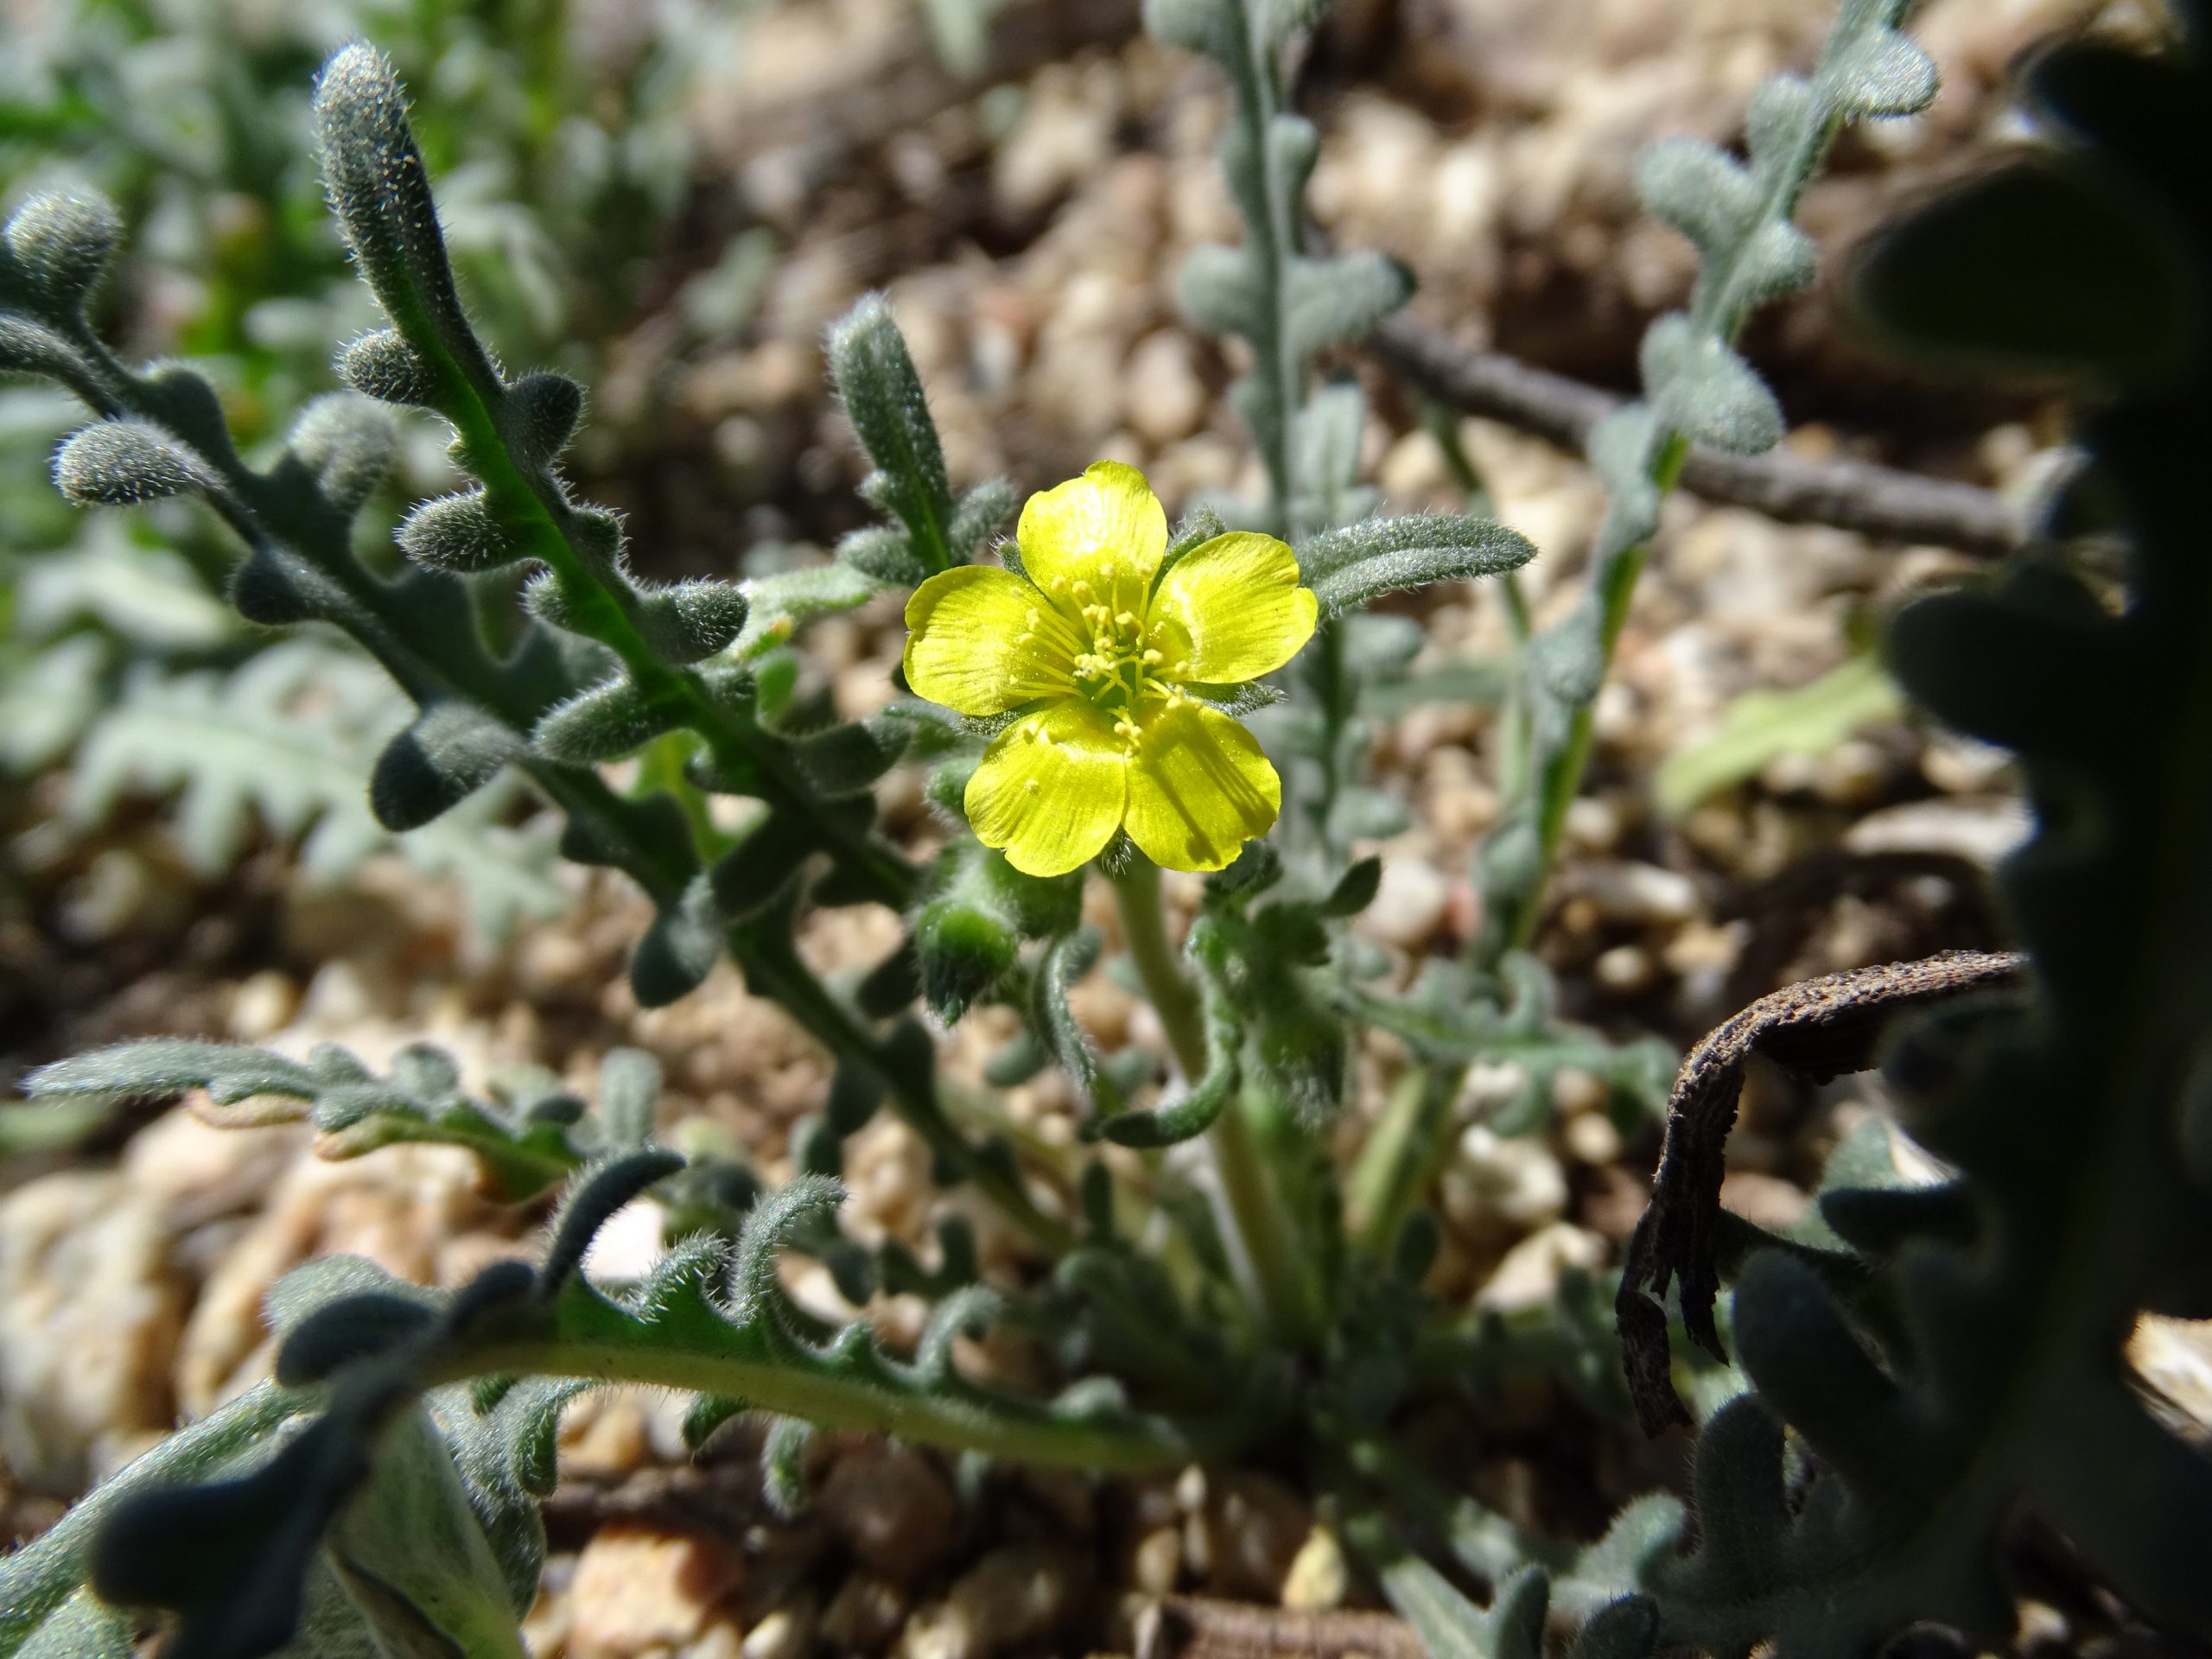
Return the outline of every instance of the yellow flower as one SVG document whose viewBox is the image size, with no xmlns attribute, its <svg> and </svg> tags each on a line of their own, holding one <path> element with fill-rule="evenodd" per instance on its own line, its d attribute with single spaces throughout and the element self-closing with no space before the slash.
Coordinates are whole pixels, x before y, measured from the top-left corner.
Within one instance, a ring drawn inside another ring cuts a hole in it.
<svg viewBox="0 0 2212 1659">
<path fill-rule="evenodd" d="M 929 577 L 908 601 L 905 673 L 913 691 L 968 715 L 1021 715 L 990 744 L 965 791 L 964 805 L 974 833 L 1023 872 L 1045 877 L 1072 871 L 1102 851 L 1121 828 L 1160 866 L 1192 871 L 1224 868 L 1248 839 L 1267 833 L 1281 809 L 1281 779 L 1249 732 L 1185 689 L 1243 683 L 1282 667 L 1314 632 L 1317 596 L 1302 585 L 1294 550 L 1273 537 L 1238 531 L 1208 540 L 1162 572 L 1169 537 L 1164 511 L 1139 471 L 1102 461 L 1075 480 L 1028 499 L 1016 533 L 1026 576 L 991 566 L 964 566 Z"/>
</svg>

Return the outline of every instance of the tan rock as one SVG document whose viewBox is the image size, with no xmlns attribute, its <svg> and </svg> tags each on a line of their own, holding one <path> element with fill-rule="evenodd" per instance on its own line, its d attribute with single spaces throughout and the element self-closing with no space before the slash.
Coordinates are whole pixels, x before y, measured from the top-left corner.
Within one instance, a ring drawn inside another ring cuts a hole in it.
<svg viewBox="0 0 2212 1659">
<path fill-rule="evenodd" d="M 175 1366 L 178 1395 L 188 1411 L 201 1412 L 250 1379 L 244 1368 L 264 1344 L 263 1305 L 269 1290 L 287 1271 L 312 1257 L 339 1254 L 361 1255 L 396 1276 L 417 1283 L 431 1282 L 444 1241 L 467 1230 L 486 1207 L 479 1194 L 480 1173 L 475 1157 L 456 1147 L 399 1146 L 340 1163 L 301 1157 L 283 1173 L 263 1214 L 247 1229 L 210 1276 L 193 1309 Z"/>
<path fill-rule="evenodd" d="M 818 1631 L 823 1640 L 838 1653 L 874 1653 L 895 1636 L 910 1609 L 906 1592 L 894 1581 L 870 1572 L 858 1571 L 848 1574 L 822 1613 Z"/>
<path fill-rule="evenodd" d="M 66 1492 L 80 1490 L 172 1423 L 168 1375 L 181 1325 L 182 1293 L 171 1276 L 161 1207 L 112 1173 L 80 1171 L 44 1176 L 0 1198 L 0 1452 L 21 1481 L 35 1488 Z"/>
<path fill-rule="evenodd" d="M 921 1610 L 907 1621 L 896 1650 L 900 1659 L 978 1659 L 1048 1637 L 1061 1625 L 1076 1604 L 1082 1580 L 1077 1563 L 1066 1552 L 1036 1544 L 1008 1545 L 988 1553 L 956 1582 L 944 1601 Z"/>
<path fill-rule="evenodd" d="M 1440 1190 L 1447 1216 L 1454 1225 L 1477 1236 L 1526 1231 L 1554 1221 L 1564 1211 L 1568 1194 L 1564 1174 L 1554 1154 L 1541 1141 L 1530 1137 L 1502 1137 L 1485 1125 L 1477 1122 L 1462 1135 L 1453 1158 L 1446 1169 Z"/>
<path fill-rule="evenodd" d="M 1425 944 L 1444 918 L 1449 899 L 1449 880 L 1426 860 L 1409 856 L 1386 857 L 1376 899 L 1353 924 L 1357 931 L 1377 942 L 1412 950 Z"/>
<path fill-rule="evenodd" d="M 817 1604 L 811 1592 L 804 1592 L 771 1611 L 747 1632 L 740 1649 L 740 1659 L 802 1659 L 813 1650 L 818 1624 Z"/>
<path fill-rule="evenodd" d="M 1139 1540 L 1133 1552 L 1130 1578 L 1139 1589 L 1151 1595 L 1166 1595 L 1177 1587 L 1183 1564 L 1183 1534 L 1180 1525 L 1170 1524 L 1154 1528 Z"/>
<path fill-rule="evenodd" d="M 1258 1471 L 1234 1470 L 1222 1472 L 1208 1481 L 1205 1503 L 1194 1520 L 1203 1530 L 1205 1573 L 1211 1588 L 1219 1593 L 1263 1601 L 1277 1600 L 1297 1554 L 1313 1529 L 1312 1509 L 1304 1497 L 1283 1481 Z"/>
<path fill-rule="evenodd" d="M 596 1390 L 573 1402 L 565 1408 L 560 1427 L 560 1458 L 563 1473 L 588 1478 L 619 1478 L 644 1463 L 648 1448 L 646 1397 L 642 1389 Z"/>
<path fill-rule="evenodd" d="M 570 1592 L 575 1607 L 566 1647 L 570 1659 L 632 1659 L 651 1649 L 689 1643 L 705 1630 L 715 1605 L 741 1584 L 744 1559 L 716 1540 L 700 1535 L 674 1534 L 617 1522 L 596 1532 L 579 1556 Z"/>
<path fill-rule="evenodd" d="M 2187 1321 L 2148 1313 L 2140 1318 L 2125 1351 L 2132 1368 L 2167 1409 L 2160 1415 L 2199 1446 L 2212 1446 L 2212 1321 Z"/>
<path fill-rule="evenodd" d="M 881 1441 L 867 1441 L 855 1446 L 837 1460 L 821 1489 L 817 1505 L 832 1529 L 864 1565 L 893 1580 L 909 1583 L 943 1559 L 957 1540 L 958 1507 L 950 1486 L 929 1458 L 914 1449 Z"/>
<path fill-rule="evenodd" d="M 1724 1181 L 1719 1198 L 1723 1207 L 1757 1225 L 1773 1230 L 1788 1227 L 1802 1217 L 1813 1202 L 1802 1188 L 1778 1177 L 1749 1170 L 1730 1171 Z"/>
<path fill-rule="evenodd" d="M 1350 1570 L 1342 1545 L 1330 1529 L 1317 1525 L 1299 1548 L 1283 1583 L 1281 1599 L 1282 1607 L 1294 1611 L 1313 1612 L 1330 1611 L 1343 1605 L 1350 1591 Z"/>
<path fill-rule="evenodd" d="M 1179 329 L 1165 328 L 1148 335 L 1136 344 L 1126 364 L 1122 382 L 1122 416 L 1131 429 L 1154 446 L 1163 446 L 1192 435 L 1204 421 L 1209 400 L 1207 389 L 1198 372 L 1191 340 Z"/>
<path fill-rule="evenodd" d="M 1560 1220 L 1539 1230 L 1510 1249 L 1476 1297 L 1478 1306 L 1505 1312 L 1540 1306 L 1549 1301 L 1555 1294 L 1560 1275 L 1570 1268 L 1593 1272 L 1605 1262 L 1609 1249 L 1601 1236 Z"/>
</svg>

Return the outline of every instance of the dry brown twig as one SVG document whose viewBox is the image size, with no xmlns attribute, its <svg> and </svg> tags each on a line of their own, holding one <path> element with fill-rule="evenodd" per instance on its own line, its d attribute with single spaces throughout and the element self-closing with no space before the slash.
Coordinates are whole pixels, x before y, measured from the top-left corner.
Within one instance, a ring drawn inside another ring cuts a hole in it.
<svg viewBox="0 0 2212 1659">
<path fill-rule="evenodd" d="M 1823 524 L 1888 540 L 1942 545 L 1986 556 L 2000 556 L 2017 550 L 2025 537 L 2022 516 L 1999 495 L 1983 488 L 1853 461 L 1812 461 L 1779 448 L 1757 456 L 1733 455 L 1700 447 L 1692 448 L 1680 480 L 1681 487 L 1712 502 L 1744 506 L 1783 522 Z M 1441 328 L 1402 315 L 1385 322 L 1369 343 L 1376 358 L 1430 397 L 1460 412 L 1500 421 L 1580 454 L 1591 429 L 1625 399 L 1499 353 L 1462 347 Z"/>
<path fill-rule="evenodd" d="M 1977 992 L 2012 988 L 2023 979 L 2028 961 L 2021 953 L 1953 950 L 1921 960 L 1870 967 L 1804 981 L 1759 999 L 1706 1036 L 1686 1058 L 1671 1095 L 1667 1130 L 1653 1196 L 1628 1245 L 1616 1306 L 1628 1383 L 1643 1426 L 1651 1435 L 1693 1421 L 1672 1388 L 1664 1294 L 1671 1281 L 1679 1281 L 1681 1318 L 1691 1337 L 1718 1359 L 1727 1357 L 1713 1323 L 1726 1136 L 1734 1123 L 1745 1066 L 1752 1053 L 1763 1054 L 1795 1074 L 1821 1082 L 1870 1066 L 1887 1024 L 1898 1015 Z"/>
<path fill-rule="evenodd" d="M 1135 1659 L 1426 1659 L 1426 1650 L 1408 1623 L 1389 1613 L 1351 1610 L 1307 1612 L 1203 1597 L 1171 1596 L 1146 1608 L 1136 1623 Z"/>
</svg>

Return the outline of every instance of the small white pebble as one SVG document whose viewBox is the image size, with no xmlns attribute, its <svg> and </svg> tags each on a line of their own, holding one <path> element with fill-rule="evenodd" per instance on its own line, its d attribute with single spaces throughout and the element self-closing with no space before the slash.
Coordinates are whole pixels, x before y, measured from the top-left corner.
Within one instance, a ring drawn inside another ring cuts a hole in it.
<svg viewBox="0 0 2212 1659">
<path fill-rule="evenodd" d="M 233 997 L 228 1020 L 230 1033 L 237 1041 L 257 1044 L 278 1032 L 289 1021 L 299 1003 L 298 986 L 287 976 L 275 969 L 265 969 L 253 975 L 238 985 Z"/>
<path fill-rule="evenodd" d="M 1442 1186 L 1446 1211 L 1454 1224 L 1473 1231 L 1499 1226 L 1523 1230 L 1539 1226 L 1559 1217 L 1568 1197 L 1564 1174 L 1556 1159 L 1541 1141 L 1529 1137 L 1501 1137 L 1486 1125 L 1478 1123 L 1469 1127 L 1459 1140 L 1456 1158 L 1447 1166 Z"/>
<path fill-rule="evenodd" d="M 1132 1577 L 1138 1588 L 1151 1595 L 1164 1596 L 1176 1589 L 1183 1563 L 1182 1529 L 1173 1524 L 1154 1529 L 1141 1540 L 1133 1554 Z"/>
<path fill-rule="evenodd" d="M 1205 1503 L 1207 1489 L 1205 1471 L 1201 1465 L 1194 1464 L 1185 1468 L 1177 1478 L 1174 1491 L 1175 1502 L 1186 1513 L 1193 1512 L 1202 1508 Z"/>
<path fill-rule="evenodd" d="M 1688 876 L 1645 862 L 1617 861 L 1589 865 L 1582 870 L 1579 896 L 1586 898 L 1604 919 L 1612 923 L 1641 925 L 1687 920 L 1697 909 L 1697 890 Z"/>
<path fill-rule="evenodd" d="M 1327 1528 L 1316 1525 L 1294 1558 L 1281 1590 L 1281 1604 L 1287 1611 L 1308 1612 L 1328 1611 L 1344 1605 L 1350 1590 L 1350 1572 L 1341 1544 Z"/>
<path fill-rule="evenodd" d="M 1421 946 L 1433 934 L 1445 914 L 1450 897 L 1447 878 L 1425 860 L 1406 855 L 1385 860 L 1376 898 L 1353 924 L 1357 931 L 1383 944 L 1412 950 Z"/>
<path fill-rule="evenodd" d="M 1497 1109 L 1519 1097 L 1528 1084 L 1527 1074 L 1518 1064 L 1478 1062 L 1468 1068 L 1455 1104 L 1455 1115 L 1465 1122 Z"/>
<path fill-rule="evenodd" d="M 1607 1105 L 1611 1093 L 1610 1086 L 1601 1078 L 1580 1066 L 1563 1066 L 1553 1074 L 1550 1090 L 1554 1108 L 1563 1116 L 1599 1112 Z"/>
<path fill-rule="evenodd" d="M 747 1633 L 739 1649 L 741 1659 L 796 1659 L 811 1650 L 816 1621 L 810 1604 L 776 1608 Z"/>
<path fill-rule="evenodd" d="M 1475 1299 L 1478 1306 L 1504 1312 L 1542 1305 L 1554 1295 L 1561 1274 L 1570 1268 L 1593 1272 L 1605 1262 L 1608 1248 L 1605 1240 L 1598 1235 L 1562 1221 L 1555 1222 L 1529 1236 L 1508 1251 Z"/>
<path fill-rule="evenodd" d="M 1853 809 L 1867 807 L 1880 798 L 1888 779 L 1889 761 L 1880 747 L 1862 740 L 1852 739 L 1839 744 L 1818 760 L 1814 786 L 1819 797 L 1829 804 Z"/>
<path fill-rule="evenodd" d="M 1564 827 L 1569 842 L 1580 849 L 1600 853 L 1611 852 L 1618 845 L 1624 830 L 1620 811 L 1611 801 L 1602 797 L 1586 796 L 1577 798 L 1568 807 Z"/>
<path fill-rule="evenodd" d="M 1593 976 L 1600 988 L 1611 994 L 1620 995 L 1634 995 L 1649 988 L 1656 978 L 1656 967 L 1649 954 L 1636 944 L 1620 944 L 1602 952 L 1593 965 Z"/>
<path fill-rule="evenodd" d="M 1595 1167 L 1607 1166 L 1621 1155 L 1623 1149 L 1622 1138 L 1611 1120 L 1601 1113 L 1583 1113 L 1567 1119 L 1561 1131 L 1561 1139 L 1569 1154 L 1580 1163 Z"/>
</svg>

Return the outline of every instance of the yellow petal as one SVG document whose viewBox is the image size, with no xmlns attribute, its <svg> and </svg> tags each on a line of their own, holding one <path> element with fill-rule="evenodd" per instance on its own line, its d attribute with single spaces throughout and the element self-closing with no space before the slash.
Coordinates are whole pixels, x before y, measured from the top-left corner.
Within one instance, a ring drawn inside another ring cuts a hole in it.
<svg viewBox="0 0 2212 1659">
<path fill-rule="evenodd" d="M 1168 541 L 1165 511 L 1140 472 L 1121 462 L 1094 462 L 1081 477 L 1028 498 L 1016 531 L 1023 564 L 1032 581 L 1065 604 L 1077 603 L 1073 584 L 1086 582 L 1100 601 L 1142 614 L 1141 600 L 1162 560 Z"/>
<path fill-rule="evenodd" d="M 1128 830 L 1138 846 L 1161 867 L 1187 871 L 1218 870 L 1234 860 L 1245 840 L 1264 835 L 1274 824 L 1281 807 L 1281 779 L 1255 740 L 1236 720 L 1179 695 L 1160 708 L 1144 725 L 1128 773 Z"/>
<path fill-rule="evenodd" d="M 1232 532 L 1209 540 L 1182 558 L 1161 577 L 1150 609 L 1153 639 L 1175 677 L 1203 683 L 1239 683 L 1281 668 L 1312 638 L 1319 607 L 1313 590 L 1302 587 L 1294 550 L 1275 537 L 1249 532 Z"/>
<path fill-rule="evenodd" d="M 1075 699 L 1055 704 L 1016 723 L 994 740 L 966 787 L 963 802 L 971 829 L 985 845 L 1003 849 L 1010 864 L 1031 876 L 1054 876 L 1076 869 L 1103 850 L 1121 824 L 1127 798 L 1127 748 L 1087 703 Z"/>
<path fill-rule="evenodd" d="M 1072 696 L 1071 658 L 1077 644 L 1065 620 L 1022 578 L 996 567 L 971 565 L 941 572 L 925 580 L 909 599 L 904 615 L 909 632 L 904 655 L 905 677 L 915 694 L 971 716 L 1003 713 L 1042 697 Z"/>
</svg>

